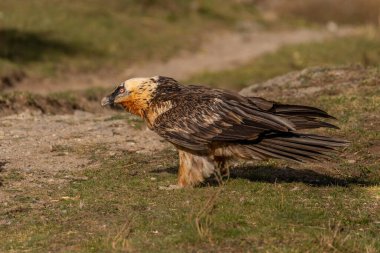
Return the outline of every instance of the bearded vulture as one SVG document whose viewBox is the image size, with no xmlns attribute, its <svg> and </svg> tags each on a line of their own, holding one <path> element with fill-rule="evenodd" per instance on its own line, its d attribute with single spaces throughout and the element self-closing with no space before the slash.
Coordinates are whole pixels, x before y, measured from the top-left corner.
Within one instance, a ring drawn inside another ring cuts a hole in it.
<svg viewBox="0 0 380 253">
<path fill-rule="evenodd" d="M 121 83 L 112 94 L 103 98 L 101 102 L 102 106 L 119 104 L 127 111 L 143 118 L 149 128 L 175 146 L 179 153 L 179 167 L 177 188 L 197 185 L 213 174 L 226 172 L 226 162 L 232 159 L 261 160 L 272 158 L 301 162 L 325 159 L 338 148 L 349 145 L 347 141 L 319 135 L 303 133 L 299 130 L 322 128 L 338 128 L 330 123 L 321 120 L 334 118 L 322 110 L 308 106 L 276 103 L 259 97 L 246 97 L 230 91 L 199 86 L 185 86 L 170 77 L 156 76 L 147 78 L 133 78 Z"/>
</svg>

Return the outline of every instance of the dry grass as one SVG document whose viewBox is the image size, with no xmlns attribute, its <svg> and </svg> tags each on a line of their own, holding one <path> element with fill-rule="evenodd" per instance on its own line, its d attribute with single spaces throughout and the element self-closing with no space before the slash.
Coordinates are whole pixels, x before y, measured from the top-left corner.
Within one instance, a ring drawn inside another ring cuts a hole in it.
<svg viewBox="0 0 380 253">
<path fill-rule="evenodd" d="M 218 185 L 220 186 L 217 191 L 216 191 L 210 195 L 203 206 L 197 213 L 195 219 L 195 224 L 197 231 L 198 234 L 201 239 L 207 239 L 211 244 L 212 240 L 212 234 L 211 230 L 212 220 L 212 215 L 211 217 L 212 212 L 216 206 L 218 198 L 219 198 L 221 193 L 222 193 L 223 189 L 222 185 Z"/>
<path fill-rule="evenodd" d="M 116 234 L 116 235 L 111 238 L 111 241 L 112 249 L 118 251 L 126 252 L 130 252 L 132 251 L 131 244 L 129 240 L 129 238 L 131 231 L 133 223 L 134 217 L 127 217 L 126 221 L 120 228 Z"/>
</svg>

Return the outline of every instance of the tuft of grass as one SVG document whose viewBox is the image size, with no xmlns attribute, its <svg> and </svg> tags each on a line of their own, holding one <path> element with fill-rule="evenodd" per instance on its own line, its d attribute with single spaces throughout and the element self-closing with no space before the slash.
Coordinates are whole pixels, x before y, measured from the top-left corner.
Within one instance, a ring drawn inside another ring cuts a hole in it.
<svg viewBox="0 0 380 253">
<path fill-rule="evenodd" d="M 52 93 L 48 95 L 49 99 L 54 100 L 59 100 L 64 101 L 72 105 L 76 105 L 78 102 L 78 98 L 73 92 L 67 91 L 61 91 L 63 92 L 58 92 Z"/>
<path fill-rule="evenodd" d="M 28 109 L 48 114 L 54 114 L 71 113 L 75 110 L 83 110 L 87 108 L 91 111 L 88 107 L 86 101 L 78 94 L 70 92 L 64 92 L 54 93 L 47 96 L 44 96 L 27 92 L 16 92 L 8 92 L 0 93 L 0 115 L 7 115 L 15 113 L 24 111 Z"/>
<path fill-rule="evenodd" d="M 256 82 L 263 81 L 276 76 L 284 74 L 291 71 L 300 70 L 307 67 L 318 66 L 328 66 L 354 64 L 360 64 L 366 66 L 373 66 L 380 67 L 380 37 L 377 35 L 370 35 L 362 37 L 351 37 L 339 38 L 329 41 L 286 46 L 273 53 L 269 53 L 251 61 L 250 63 L 244 65 L 230 70 L 226 70 L 215 72 L 207 72 L 195 75 L 185 82 L 191 83 L 239 90 Z"/>
<path fill-rule="evenodd" d="M 89 88 L 81 91 L 76 91 L 70 90 L 52 93 L 45 95 L 34 94 L 29 92 L 20 92 L 16 91 L 10 92 L 0 92 L 0 115 L 6 115 L 21 112 L 27 109 L 38 111 L 48 114 L 59 114 L 72 113 L 76 110 L 83 110 L 91 112 L 96 112 L 105 110 L 100 105 L 100 101 L 103 96 L 109 92 L 104 88 Z M 117 110 L 121 108 L 116 106 L 113 109 Z"/>
</svg>

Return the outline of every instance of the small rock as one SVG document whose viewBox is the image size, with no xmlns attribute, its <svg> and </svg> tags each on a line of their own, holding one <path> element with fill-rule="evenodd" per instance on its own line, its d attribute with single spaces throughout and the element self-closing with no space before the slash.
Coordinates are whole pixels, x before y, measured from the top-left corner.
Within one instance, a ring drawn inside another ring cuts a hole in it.
<svg viewBox="0 0 380 253">
<path fill-rule="evenodd" d="M 354 159 L 346 161 L 350 164 L 352 164 L 356 163 L 356 160 L 352 160 Z"/>
<path fill-rule="evenodd" d="M 299 187 L 298 188 L 297 186 L 293 188 L 289 191 L 295 191 L 299 190 Z"/>
</svg>

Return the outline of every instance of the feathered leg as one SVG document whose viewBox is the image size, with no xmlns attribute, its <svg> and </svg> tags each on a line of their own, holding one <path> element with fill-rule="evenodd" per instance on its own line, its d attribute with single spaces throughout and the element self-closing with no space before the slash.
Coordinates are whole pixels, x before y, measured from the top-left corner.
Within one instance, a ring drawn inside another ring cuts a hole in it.
<svg viewBox="0 0 380 253">
<path fill-rule="evenodd" d="M 214 162 L 212 158 L 208 156 L 202 156 L 196 155 L 179 149 L 179 165 L 178 186 L 183 187 L 194 186 L 204 181 L 204 179 L 209 177 L 215 170 L 215 166 Z"/>
</svg>

